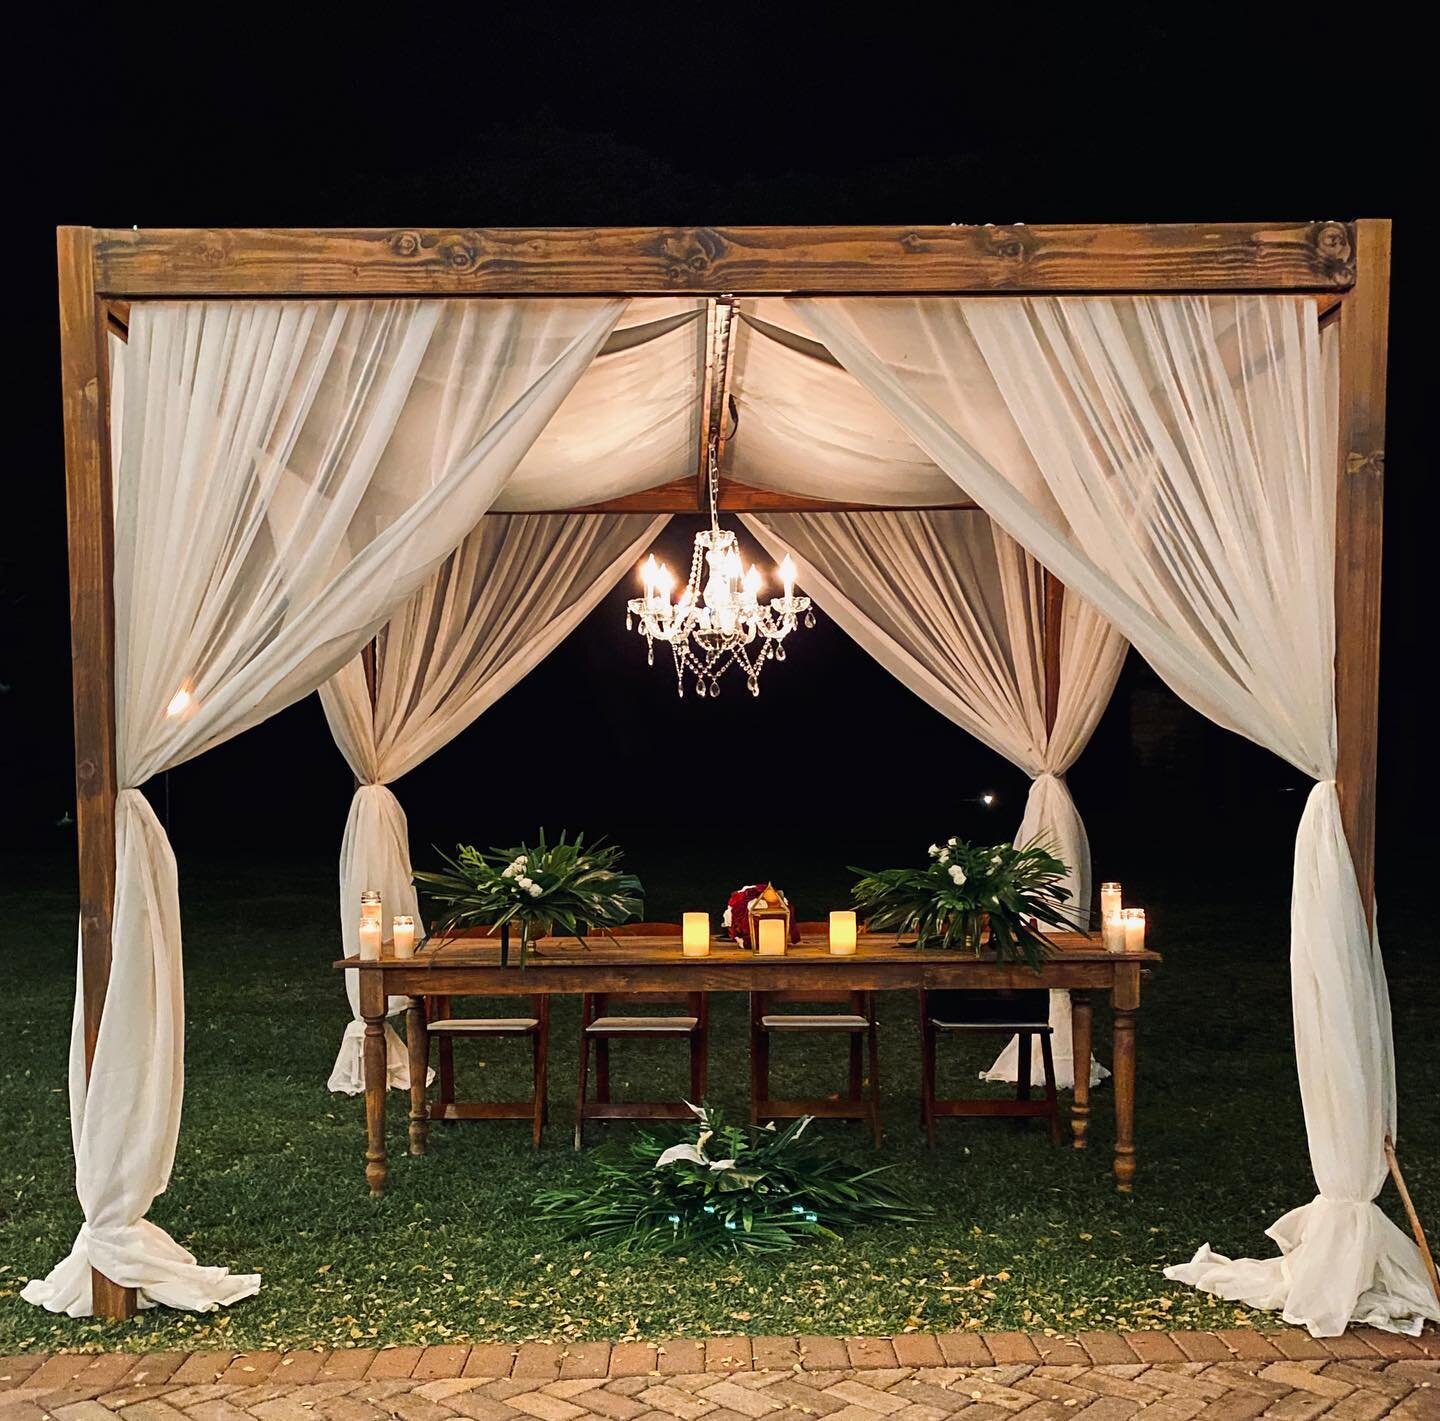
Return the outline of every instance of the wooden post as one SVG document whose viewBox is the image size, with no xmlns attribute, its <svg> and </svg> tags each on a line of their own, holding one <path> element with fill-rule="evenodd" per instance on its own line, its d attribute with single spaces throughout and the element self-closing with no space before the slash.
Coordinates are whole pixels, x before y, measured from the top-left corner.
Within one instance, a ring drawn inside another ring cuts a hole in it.
<svg viewBox="0 0 1440 1421">
<path fill-rule="evenodd" d="M 1045 728 L 1048 736 L 1053 733 L 1059 702 L 1062 620 L 1065 589 L 1062 583 L 1048 570 L 1042 569 L 1042 620 Z"/>
<path fill-rule="evenodd" d="M 107 313 L 94 292 L 93 231 L 85 228 L 60 228 L 57 235 L 69 564 L 76 777 L 76 805 L 85 1064 L 89 1078 L 110 975 L 112 918 L 116 872 L 115 814 L 116 804 L 113 530 L 108 402 Z M 130 1318 L 136 1311 L 135 1293 L 92 1271 L 92 1303 L 95 1314 L 113 1319 Z"/>
<path fill-rule="evenodd" d="M 1340 310 L 1339 464 L 1336 531 L 1336 666 L 1337 778 L 1341 815 L 1368 919 L 1373 915 L 1375 876 L 1375 833 L 1383 483 L 1391 223 L 1373 218 L 1355 223 L 1356 281 Z"/>
</svg>

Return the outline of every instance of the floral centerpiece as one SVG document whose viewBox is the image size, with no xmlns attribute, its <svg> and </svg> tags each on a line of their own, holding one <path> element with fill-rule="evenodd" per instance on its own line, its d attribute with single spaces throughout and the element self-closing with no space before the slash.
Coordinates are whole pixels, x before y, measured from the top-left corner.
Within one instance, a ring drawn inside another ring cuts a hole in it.
<svg viewBox="0 0 1440 1421">
<path fill-rule="evenodd" d="M 1070 870 L 1042 844 L 975 846 L 952 837 L 943 844 L 931 844 L 926 866 L 875 871 L 851 870 L 863 875 L 853 888 L 855 905 L 867 918 L 871 929 L 916 933 L 917 946 L 976 950 L 986 941 L 1001 961 L 1022 960 L 1036 969 L 1049 951 L 1039 924 L 1073 930 L 1079 926 L 1063 908 L 1070 894 L 1061 884 Z"/>
<path fill-rule="evenodd" d="M 789 935 L 791 942 L 799 942 L 798 922 L 783 892 L 765 881 L 740 888 L 729 896 L 722 919 L 723 927 L 730 938 L 744 946 L 751 946 L 749 915 L 751 906 L 769 890 L 773 890 L 780 904 L 789 910 Z"/>
<path fill-rule="evenodd" d="M 929 1211 L 910 1204 L 881 1177 L 889 1167 L 857 1169 L 833 1157 L 806 1131 L 812 1120 L 807 1116 L 786 1128 L 726 1125 L 713 1109 L 691 1105 L 698 1119 L 694 1138 L 667 1146 L 649 1133 L 640 1135 L 620 1160 L 598 1162 L 599 1181 L 540 1191 L 534 1202 L 542 1217 L 560 1225 L 568 1236 L 614 1247 L 623 1252 L 696 1253 L 776 1253 L 819 1239 L 839 1239 L 841 1230 L 869 1222 L 910 1223 Z"/>
<path fill-rule="evenodd" d="M 636 877 L 617 869 L 623 855 L 619 847 L 599 842 L 587 847 L 582 834 L 569 839 L 564 831 L 555 843 L 547 842 L 543 829 L 536 844 L 484 851 L 459 844 L 454 858 L 441 854 L 448 871 L 414 873 L 415 881 L 440 909 L 436 932 L 485 925 L 492 930 L 517 925 L 520 931 L 520 963 L 523 968 L 533 941 L 552 932 L 573 936 L 583 943 L 588 929 L 603 930 L 640 916 L 643 910 L 643 887 Z"/>
</svg>

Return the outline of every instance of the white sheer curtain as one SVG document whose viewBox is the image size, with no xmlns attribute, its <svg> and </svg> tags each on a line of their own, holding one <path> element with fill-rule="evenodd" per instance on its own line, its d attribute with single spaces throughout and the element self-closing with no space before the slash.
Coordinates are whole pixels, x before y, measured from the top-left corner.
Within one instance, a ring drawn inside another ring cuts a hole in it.
<svg viewBox="0 0 1440 1421">
<path fill-rule="evenodd" d="M 1065 885 L 1082 920 L 1091 906 L 1089 838 L 1062 777 L 1084 747 L 1108 702 L 1126 650 L 1124 640 L 1079 598 L 1065 597 L 1061 621 L 1060 694 L 1054 731 L 1046 730 L 1042 574 L 1038 565 L 982 512 L 959 510 L 903 511 L 741 515 L 746 525 L 777 560 L 789 552 L 796 560 L 800 583 L 820 607 L 893 675 L 943 715 L 1030 775 L 1033 781 L 1016 841 L 1043 840 L 1071 869 Z M 1068 992 L 1050 995 L 1057 1081 L 1068 1088 L 1074 1083 Z M 1012 1041 L 986 1075 L 997 1080 L 1016 1080 L 1017 1044 Z M 1091 1079 L 1109 1074 L 1096 1065 Z M 1038 1043 L 1033 1065 L 1041 1069 Z"/>
<path fill-rule="evenodd" d="M 78 1317 L 92 1312 L 90 1267 L 139 1292 L 140 1304 L 209 1309 L 256 1292 L 259 1277 L 203 1266 L 144 1216 L 168 1182 L 177 1141 L 183 1088 L 183 979 L 176 865 L 168 840 L 139 785 L 258 722 L 317 687 L 344 664 L 456 544 L 454 529 L 472 528 L 608 335 L 624 307 L 623 301 L 586 301 L 139 303 L 133 313 L 128 347 L 115 346 L 115 604 L 119 797 L 111 978 L 87 1085 L 78 998 L 70 1074 L 77 1189 L 85 1219 L 69 1257 L 23 1291 L 27 1300 Z"/>
<path fill-rule="evenodd" d="M 670 515 L 529 515 L 487 516 L 415 595 L 394 613 L 377 638 L 374 707 L 361 661 L 351 661 L 320 689 L 321 701 L 336 741 L 359 782 L 347 821 L 340 858 L 340 910 L 343 950 L 347 957 L 358 954 L 358 898 L 365 888 L 381 889 L 387 920 L 395 911 L 420 916 L 413 882 L 405 814 L 389 785 L 448 744 L 527 674 L 577 626 L 630 568 Z M 356 973 L 344 973 L 352 1011 L 328 1084 L 330 1090 L 352 1094 L 363 1091 L 363 1021 L 359 1020 Z M 400 1038 L 387 1027 L 388 1076 L 391 1087 L 409 1086 L 408 1062 Z"/>
<path fill-rule="evenodd" d="M 1018 541 L 1126 635 L 1176 693 L 1202 713 L 1281 755 L 1316 780 L 1297 835 L 1292 906 L 1291 972 L 1298 1070 L 1317 1197 L 1271 1225 L 1281 1257 L 1233 1262 L 1205 1249 L 1166 1275 L 1227 1297 L 1274 1309 L 1317 1335 L 1337 1335 L 1352 1320 L 1412 1333 L 1438 1312 L 1415 1245 L 1372 1203 L 1386 1178 L 1382 1138 L 1394 1125 L 1394 1079 L 1387 992 L 1377 944 L 1369 932 L 1341 822 L 1336 787 L 1334 668 L 1335 369 L 1333 343 L 1323 348 L 1313 301 L 1285 297 L 792 301 L 823 342 L 907 428 L 918 443 Z M 1003 453 L 1019 429 L 1025 450 L 1007 463 Z"/>
</svg>

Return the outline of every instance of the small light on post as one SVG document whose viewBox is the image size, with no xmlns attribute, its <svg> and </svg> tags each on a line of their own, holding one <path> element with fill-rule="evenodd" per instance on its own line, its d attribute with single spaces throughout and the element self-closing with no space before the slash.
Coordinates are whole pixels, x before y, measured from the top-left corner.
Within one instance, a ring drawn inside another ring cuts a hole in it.
<svg viewBox="0 0 1440 1421">
<path fill-rule="evenodd" d="M 832 955 L 844 956 L 855 955 L 857 948 L 857 916 L 854 910 L 835 910 L 829 914 L 829 950 Z"/>
<path fill-rule="evenodd" d="M 980 797 L 981 802 L 984 806 L 989 807 L 993 806 L 996 797 L 993 792 L 986 791 L 982 793 Z"/>
<path fill-rule="evenodd" d="M 1130 952 L 1141 952 L 1145 951 L 1146 914 L 1144 908 L 1129 908 L 1122 911 L 1122 917 L 1124 928 L 1124 950 Z"/>
<path fill-rule="evenodd" d="M 378 918 L 362 918 L 359 927 L 359 956 L 362 961 L 377 961 L 381 955 L 382 925 Z"/>
<path fill-rule="evenodd" d="M 406 959 L 414 957 L 415 941 L 415 923 L 412 915 L 397 915 L 393 918 L 392 935 L 394 954 L 397 958 Z"/>
<path fill-rule="evenodd" d="M 684 912 L 682 919 L 682 954 L 687 957 L 704 957 L 709 955 L 711 934 L 709 914 L 705 912 Z"/>
</svg>

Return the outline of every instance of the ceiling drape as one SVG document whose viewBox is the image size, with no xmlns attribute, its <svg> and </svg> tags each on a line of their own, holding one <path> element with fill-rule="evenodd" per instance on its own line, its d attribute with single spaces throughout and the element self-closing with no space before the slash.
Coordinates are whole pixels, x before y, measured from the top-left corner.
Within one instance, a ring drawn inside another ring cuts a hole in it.
<svg viewBox="0 0 1440 1421">
<path fill-rule="evenodd" d="M 1439 1313 L 1415 1246 L 1373 1203 L 1386 1174 L 1382 1139 L 1394 1128 L 1395 1092 L 1387 992 L 1377 944 L 1369 931 L 1340 817 L 1336 773 L 1334 690 L 1334 530 L 1337 466 L 1334 340 L 1322 341 L 1314 301 L 1279 297 L 795 300 L 790 303 L 816 336 L 1004 529 L 1124 634 L 1183 700 L 1211 718 L 1278 753 L 1316 780 L 1297 833 L 1292 904 L 1291 972 L 1298 1072 L 1317 1196 L 1270 1226 L 1281 1256 L 1234 1262 L 1207 1249 L 1166 1274 L 1226 1297 L 1273 1309 L 1318 1335 L 1337 1335 L 1353 1320 L 1411 1333 Z"/>
<path fill-rule="evenodd" d="M 127 347 L 112 343 L 113 385 L 117 761 L 116 872 L 110 980 L 87 1083 L 79 985 L 69 1074 L 77 1191 L 85 1219 L 69 1256 L 23 1291 L 27 1300 L 78 1317 L 92 1312 L 91 1268 L 138 1293 L 139 1302 L 207 1310 L 255 1292 L 259 1277 L 202 1265 L 144 1215 L 168 1182 L 177 1144 L 184 1079 L 184 1003 L 178 886 L 174 852 L 140 785 L 262 720 L 315 689 L 345 664 L 476 523 L 607 338 L 625 307 L 619 300 L 478 302 L 213 302 L 136 304 Z"/>
<path fill-rule="evenodd" d="M 668 515 L 530 514 L 485 518 L 415 595 L 394 613 L 376 638 L 373 703 L 363 665 L 356 658 L 320 688 L 321 701 L 337 744 L 358 780 L 342 842 L 339 873 L 341 938 L 346 957 L 358 954 L 358 903 L 364 889 L 380 889 L 387 919 L 396 912 L 421 916 L 414 888 L 405 813 L 389 785 L 444 747 L 520 681 L 580 623 L 628 570 L 668 520 Z M 352 1014 L 328 1082 L 329 1090 L 354 1094 L 363 1090 L 363 1021 L 359 1019 L 356 973 L 344 973 Z M 396 1034 L 387 1027 L 387 1072 L 392 1088 L 409 1087 L 408 1058 Z"/>
<path fill-rule="evenodd" d="M 1070 869 L 1064 883 L 1076 921 L 1089 924 L 1091 898 L 1089 838 L 1063 779 L 1105 710 L 1126 651 L 1124 639 L 1079 598 L 1066 598 L 1061 626 L 1060 695 L 1054 731 L 1046 728 L 1042 570 L 1028 554 L 978 510 L 742 514 L 743 521 L 773 557 L 794 556 L 801 586 L 870 655 L 938 712 L 1030 775 L 1032 783 L 1016 842 L 1045 842 Z M 1074 1085 L 1068 992 L 1055 992 L 1050 1000 L 1058 1084 Z M 1017 1045 L 1012 1041 L 986 1075 L 996 1079 L 1015 1080 Z"/>
</svg>

